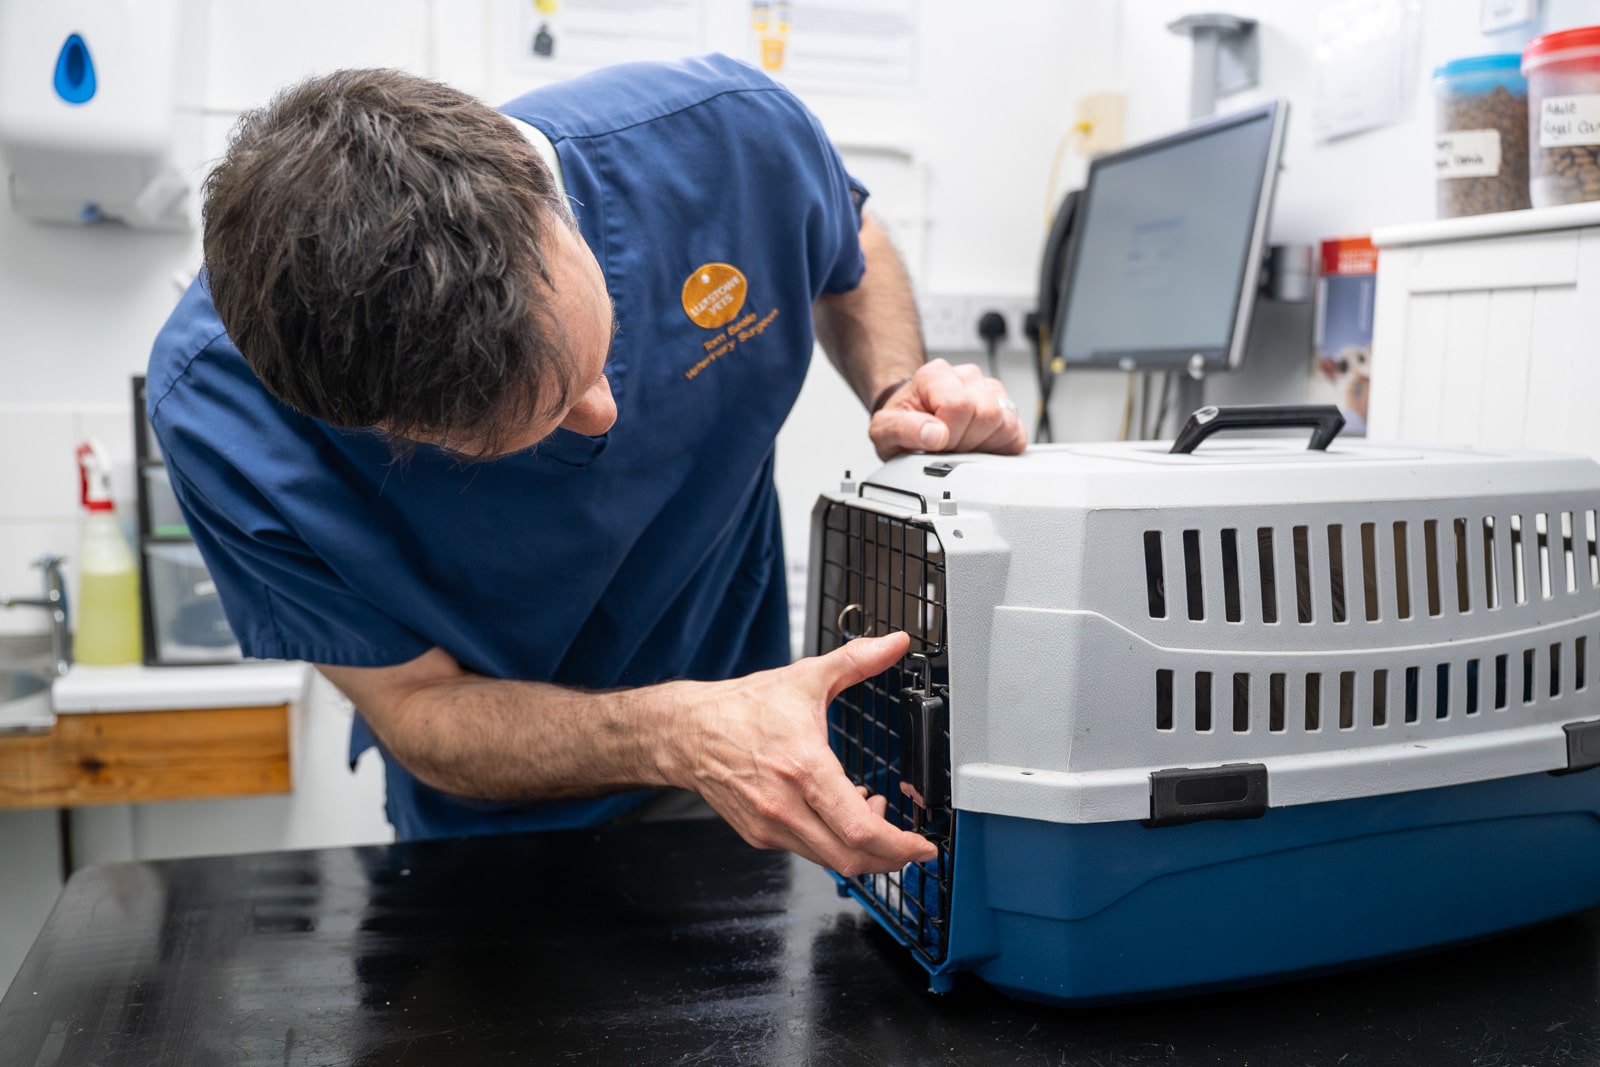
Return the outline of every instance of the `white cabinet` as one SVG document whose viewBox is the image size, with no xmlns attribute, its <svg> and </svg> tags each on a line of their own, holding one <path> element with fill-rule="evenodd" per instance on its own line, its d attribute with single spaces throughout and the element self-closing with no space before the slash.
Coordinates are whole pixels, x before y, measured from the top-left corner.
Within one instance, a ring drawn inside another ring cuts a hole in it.
<svg viewBox="0 0 1600 1067">
<path fill-rule="evenodd" d="M 1374 437 L 1432 443 L 1579 451 L 1600 458 L 1600 202 L 1391 227 L 1372 235 L 1380 253 L 1375 313 L 1369 431 Z"/>
</svg>

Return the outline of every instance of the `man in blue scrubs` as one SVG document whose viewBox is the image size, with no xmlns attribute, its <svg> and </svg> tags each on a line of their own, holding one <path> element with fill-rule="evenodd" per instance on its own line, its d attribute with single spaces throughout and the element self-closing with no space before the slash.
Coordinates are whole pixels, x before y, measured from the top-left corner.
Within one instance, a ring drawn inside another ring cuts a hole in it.
<svg viewBox="0 0 1600 1067">
<path fill-rule="evenodd" d="M 246 654 L 314 662 L 358 708 L 353 754 L 376 742 L 386 758 L 389 815 L 401 839 L 594 824 L 632 811 L 663 786 L 695 791 L 754 845 L 787 849 L 846 874 L 887 871 L 933 857 L 932 845 L 884 820 L 885 800 L 854 789 L 828 748 L 823 712 L 838 690 L 896 664 L 908 646 L 904 634 L 856 641 L 826 656 L 789 665 L 784 573 L 772 468 L 774 438 L 799 391 L 816 337 L 873 415 L 870 432 L 881 457 L 916 450 L 1021 451 L 1026 437 L 1000 383 L 923 356 L 905 273 L 814 117 L 789 93 L 745 64 L 713 57 L 615 68 L 526 94 L 497 112 L 450 88 L 393 71 L 346 71 L 302 83 L 244 120 L 205 189 L 205 269 L 156 339 L 147 382 L 149 412 L 178 494 Z"/>
</svg>

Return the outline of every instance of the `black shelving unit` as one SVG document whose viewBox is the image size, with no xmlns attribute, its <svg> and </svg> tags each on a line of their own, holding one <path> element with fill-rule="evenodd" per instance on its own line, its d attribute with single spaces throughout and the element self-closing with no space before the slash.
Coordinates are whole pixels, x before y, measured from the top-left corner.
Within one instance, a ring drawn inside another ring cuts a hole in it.
<svg viewBox="0 0 1600 1067">
<path fill-rule="evenodd" d="M 145 377 L 133 376 L 132 385 L 137 517 L 144 661 L 149 666 L 205 665 L 237 662 L 243 657 L 221 611 L 220 602 L 171 490 L 168 473 L 145 412 Z"/>
</svg>

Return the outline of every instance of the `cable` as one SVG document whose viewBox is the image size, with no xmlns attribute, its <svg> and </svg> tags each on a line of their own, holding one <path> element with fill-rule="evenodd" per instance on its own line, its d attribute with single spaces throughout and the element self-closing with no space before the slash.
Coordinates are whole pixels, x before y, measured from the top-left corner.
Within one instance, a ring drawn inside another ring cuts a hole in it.
<svg viewBox="0 0 1600 1067">
<path fill-rule="evenodd" d="M 1121 422 L 1118 435 L 1118 441 L 1127 441 L 1131 432 L 1134 409 L 1135 375 L 1131 372 L 1126 375 L 1127 385 Z"/>
<path fill-rule="evenodd" d="M 1174 380 L 1174 373 L 1169 371 L 1163 374 L 1159 401 L 1157 406 L 1156 421 L 1148 439 L 1159 439 L 1168 414 L 1170 395 Z"/>
<path fill-rule="evenodd" d="M 1090 133 L 1092 129 L 1091 123 L 1080 121 L 1063 133 L 1054 151 L 1046 190 L 1044 212 L 1044 225 L 1047 231 L 1051 226 L 1054 218 L 1055 198 L 1054 194 L 1059 181 L 1061 165 L 1068 146 L 1077 139 Z"/>
<path fill-rule="evenodd" d="M 984 313 L 978 321 L 977 330 L 979 337 L 984 341 L 990 377 L 998 379 L 999 375 L 997 354 L 999 345 L 1008 335 L 1008 327 L 1004 314 L 991 310 Z"/>
</svg>

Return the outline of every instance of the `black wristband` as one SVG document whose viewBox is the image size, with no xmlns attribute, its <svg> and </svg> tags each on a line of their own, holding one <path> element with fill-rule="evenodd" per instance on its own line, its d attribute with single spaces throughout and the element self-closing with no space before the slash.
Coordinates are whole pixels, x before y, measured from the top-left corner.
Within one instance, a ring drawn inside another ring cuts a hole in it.
<svg viewBox="0 0 1600 1067">
<path fill-rule="evenodd" d="M 891 396 L 906 384 L 912 380 L 911 375 L 886 387 L 876 396 L 869 409 L 870 414 L 875 414 L 887 403 Z"/>
</svg>

